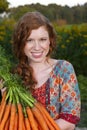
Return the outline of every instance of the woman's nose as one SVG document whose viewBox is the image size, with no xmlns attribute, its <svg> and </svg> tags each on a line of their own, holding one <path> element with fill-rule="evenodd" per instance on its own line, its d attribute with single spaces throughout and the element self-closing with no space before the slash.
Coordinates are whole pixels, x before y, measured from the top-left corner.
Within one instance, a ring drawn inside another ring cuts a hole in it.
<svg viewBox="0 0 87 130">
<path fill-rule="evenodd" d="M 40 49 L 40 45 L 38 41 L 35 41 L 34 48 L 35 50 L 39 50 Z"/>
</svg>

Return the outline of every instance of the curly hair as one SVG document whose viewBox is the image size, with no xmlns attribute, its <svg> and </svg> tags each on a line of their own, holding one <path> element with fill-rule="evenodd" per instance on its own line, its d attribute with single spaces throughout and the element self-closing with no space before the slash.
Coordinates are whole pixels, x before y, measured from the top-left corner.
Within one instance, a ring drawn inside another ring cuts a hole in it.
<svg viewBox="0 0 87 130">
<path fill-rule="evenodd" d="M 34 77 L 33 73 L 33 69 L 29 65 L 28 57 L 25 55 L 24 50 L 24 49 L 26 42 L 27 39 L 31 33 L 31 32 L 33 29 L 37 29 L 42 26 L 44 26 L 48 32 L 50 41 L 50 47 L 49 51 L 47 55 L 49 57 L 51 53 L 55 47 L 56 43 L 56 34 L 53 28 L 53 27 L 48 19 L 43 15 L 39 12 L 29 12 L 27 13 L 23 16 L 21 17 L 14 30 L 13 37 L 13 50 L 16 57 L 18 58 L 19 62 L 19 63 L 14 70 L 14 72 L 19 74 L 22 77 L 24 85 L 31 89 L 34 88 L 34 87 L 37 82 Z"/>
</svg>

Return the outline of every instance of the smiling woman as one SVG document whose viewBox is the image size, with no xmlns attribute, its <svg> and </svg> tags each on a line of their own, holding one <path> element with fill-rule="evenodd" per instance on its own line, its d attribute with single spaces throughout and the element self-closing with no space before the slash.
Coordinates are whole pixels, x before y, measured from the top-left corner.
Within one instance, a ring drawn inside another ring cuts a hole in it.
<svg viewBox="0 0 87 130">
<path fill-rule="evenodd" d="M 35 99 L 42 103 L 45 108 L 47 109 L 51 116 L 55 121 L 57 123 L 61 130 L 74 130 L 76 124 L 79 122 L 80 118 L 80 95 L 77 78 L 73 67 L 69 62 L 64 60 L 56 59 L 51 58 L 51 55 L 56 46 L 56 33 L 52 25 L 48 19 L 39 12 L 28 12 L 19 20 L 15 28 L 13 38 L 13 48 L 15 55 L 18 59 L 18 64 L 14 69 L 13 73 L 18 73 L 21 77 L 23 81 L 23 83 L 27 89 L 27 90 L 31 92 Z"/>
</svg>

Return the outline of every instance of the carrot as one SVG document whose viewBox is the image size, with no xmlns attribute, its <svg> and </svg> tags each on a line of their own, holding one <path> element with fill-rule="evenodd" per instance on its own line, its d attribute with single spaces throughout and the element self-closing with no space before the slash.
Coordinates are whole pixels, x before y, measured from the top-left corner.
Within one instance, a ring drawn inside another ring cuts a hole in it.
<svg viewBox="0 0 87 130">
<path fill-rule="evenodd" d="M 19 116 L 18 120 L 19 124 L 18 125 L 18 130 L 23 130 L 23 124 L 22 126 L 23 122 L 23 115 L 22 106 L 19 102 L 17 105 L 18 109 L 18 118 Z"/>
<path fill-rule="evenodd" d="M 41 112 L 43 116 L 45 121 L 46 121 L 47 124 L 49 129 L 51 130 L 55 130 L 55 129 L 50 122 L 44 113 Z"/>
<path fill-rule="evenodd" d="M 15 121 L 16 111 L 16 105 L 12 103 L 11 107 L 11 111 L 10 120 L 9 130 L 13 130 L 14 128 Z"/>
<path fill-rule="evenodd" d="M 6 101 L 5 103 L 4 101 L 1 107 L 0 114 L 0 122 L 1 122 L 5 109 L 6 105 Z"/>
<path fill-rule="evenodd" d="M 41 126 L 39 124 L 38 126 L 38 130 L 42 130 Z"/>
<path fill-rule="evenodd" d="M 38 123 L 38 122 L 34 116 L 35 122 L 35 123 L 38 129 L 39 124 Z"/>
<path fill-rule="evenodd" d="M 28 116 L 29 122 L 30 120 L 30 125 L 32 129 L 33 130 L 38 130 L 38 128 L 35 121 L 33 114 L 30 108 L 28 107 L 27 106 L 26 111 Z"/>
<path fill-rule="evenodd" d="M 44 114 L 48 119 L 53 126 L 56 130 L 60 130 L 59 126 L 58 126 L 54 120 L 50 115 L 43 105 L 41 103 L 37 102 L 36 101 L 35 105 L 38 109 L 42 111 L 43 114 L 44 112 Z"/>
<path fill-rule="evenodd" d="M 0 129 L 3 130 L 4 130 L 4 127 L 7 120 L 9 116 L 11 108 L 11 103 L 10 103 L 6 105 L 6 108 L 4 113 L 3 118 L 0 124 Z"/>
<path fill-rule="evenodd" d="M 26 130 L 25 123 L 23 120 L 23 130 Z"/>
<path fill-rule="evenodd" d="M 47 126 L 46 122 L 43 117 L 42 113 L 40 111 L 37 107 L 33 107 L 32 110 L 33 113 L 40 126 L 41 126 L 42 130 L 49 130 L 48 126 Z"/>
<path fill-rule="evenodd" d="M 26 130 L 31 130 L 30 123 L 28 117 L 25 117 L 24 120 L 26 128 Z"/>
<path fill-rule="evenodd" d="M 55 129 L 50 122 L 46 116 L 41 109 L 40 105 L 38 104 L 35 106 L 39 109 L 43 116 L 45 121 L 46 121 L 47 124 L 49 129 L 51 130 L 55 130 Z"/>
<path fill-rule="evenodd" d="M 6 91 L 4 91 L 1 103 L 0 110 L 0 123 L 2 119 L 2 115 L 3 116 L 5 110 L 6 104 L 6 99 L 5 101 L 6 97 Z"/>
<path fill-rule="evenodd" d="M 11 120 L 8 119 L 5 125 L 5 126 L 4 130 L 9 130 L 9 121 Z"/>
<path fill-rule="evenodd" d="M 12 130 L 18 130 L 18 113 L 17 112 L 15 116 L 15 120 L 14 129 Z"/>
</svg>

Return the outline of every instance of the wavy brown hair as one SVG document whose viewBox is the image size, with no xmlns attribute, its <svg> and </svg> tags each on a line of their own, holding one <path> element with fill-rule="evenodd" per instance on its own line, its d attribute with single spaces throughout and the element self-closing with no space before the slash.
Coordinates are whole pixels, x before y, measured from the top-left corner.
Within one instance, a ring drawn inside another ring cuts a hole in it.
<svg viewBox="0 0 87 130">
<path fill-rule="evenodd" d="M 13 50 L 15 55 L 18 59 L 19 63 L 18 64 L 14 70 L 14 73 L 18 73 L 22 78 L 24 85 L 31 89 L 34 88 L 34 87 L 37 82 L 34 77 L 33 72 L 33 70 L 31 66 L 30 68 L 28 61 L 29 63 L 28 58 L 25 54 L 24 52 L 24 48 L 26 43 L 26 41 L 28 38 L 30 34 L 33 29 L 37 29 L 41 26 L 44 26 L 48 32 L 50 41 L 50 47 L 48 55 L 47 53 L 48 58 L 55 47 L 56 39 L 56 34 L 53 28 L 53 27 L 48 19 L 39 12 L 29 12 L 27 13 L 23 16 L 21 17 L 14 30 L 13 39 Z"/>
</svg>

